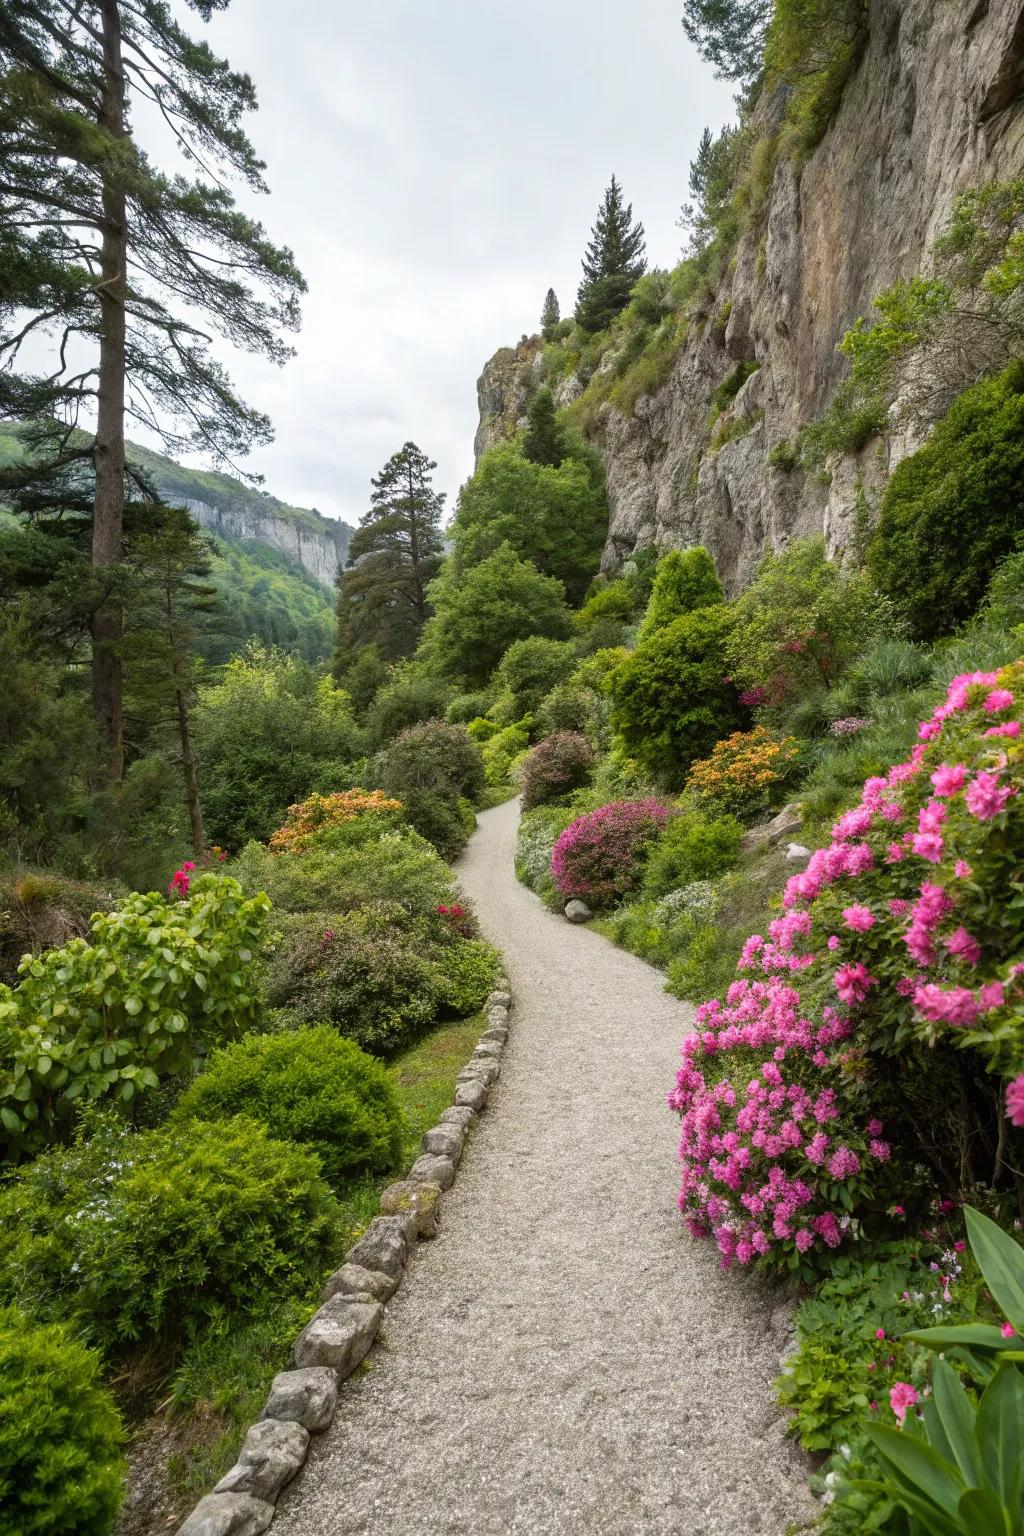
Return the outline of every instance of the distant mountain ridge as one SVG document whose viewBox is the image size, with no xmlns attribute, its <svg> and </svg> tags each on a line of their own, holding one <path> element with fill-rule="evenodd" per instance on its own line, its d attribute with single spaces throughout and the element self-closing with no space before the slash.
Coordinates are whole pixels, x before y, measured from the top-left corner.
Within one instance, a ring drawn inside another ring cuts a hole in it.
<svg viewBox="0 0 1024 1536">
<path fill-rule="evenodd" d="M 265 491 L 249 486 L 226 473 L 185 467 L 165 455 L 128 442 L 128 458 L 148 471 L 159 493 L 170 503 L 185 506 L 200 526 L 229 541 L 256 542 L 278 551 L 325 588 L 333 590 L 338 570 L 344 566 L 353 529 L 348 523 L 326 517 L 317 510 L 291 506 Z M 0 423 L 0 459 L 15 457 L 20 451 L 16 423 Z"/>
<path fill-rule="evenodd" d="M 186 506 L 198 523 L 221 538 L 266 544 L 291 559 L 323 586 L 333 589 L 338 570 L 344 565 L 354 528 L 344 522 L 323 516 L 318 510 L 291 506 L 268 493 L 249 486 L 225 473 L 187 468 L 162 454 L 130 444 L 129 457 L 148 471 L 160 493 L 167 501 Z"/>
</svg>

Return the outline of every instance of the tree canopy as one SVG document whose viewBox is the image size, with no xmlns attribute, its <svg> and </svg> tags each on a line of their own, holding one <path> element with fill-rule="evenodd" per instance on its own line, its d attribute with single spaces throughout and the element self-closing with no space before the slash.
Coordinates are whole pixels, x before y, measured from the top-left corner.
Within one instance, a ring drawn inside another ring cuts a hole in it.
<svg viewBox="0 0 1024 1536">
<path fill-rule="evenodd" d="M 545 340 L 551 340 L 555 329 L 560 321 L 560 308 L 556 293 L 553 288 L 549 288 L 545 297 L 540 320 L 541 333 Z"/>
<path fill-rule="evenodd" d="M 766 37 L 774 6 L 774 0 L 683 0 L 683 28 L 704 58 L 714 66 L 718 75 L 723 78 L 748 83 L 755 79 L 762 70 Z"/>
<path fill-rule="evenodd" d="M 523 455 L 533 463 L 558 467 L 567 455 L 567 445 L 565 435 L 559 426 L 553 394 L 549 386 L 542 386 L 536 393 L 530 403 L 527 414 L 527 427 L 523 442 Z"/>
<path fill-rule="evenodd" d="M 520 558 L 529 560 L 539 571 L 563 581 L 571 602 L 580 602 L 597 569 L 607 526 L 607 509 L 603 488 L 588 465 L 577 459 L 565 459 L 558 467 L 529 461 L 521 455 L 513 443 L 499 443 L 486 452 L 474 476 L 463 487 L 452 528 L 455 567 L 460 573 L 480 562 L 506 541 Z"/>
<path fill-rule="evenodd" d="M 571 623 L 562 582 L 540 573 L 532 563 L 521 558 L 507 540 L 478 563 L 458 574 L 450 561 L 431 588 L 430 597 L 436 611 L 426 627 L 422 649 L 425 661 L 449 675 L 463 677 L 471 687 L 483 685 L 513 642 L 536 635 L 559 640 L 569 639 Z"/>
</svg>

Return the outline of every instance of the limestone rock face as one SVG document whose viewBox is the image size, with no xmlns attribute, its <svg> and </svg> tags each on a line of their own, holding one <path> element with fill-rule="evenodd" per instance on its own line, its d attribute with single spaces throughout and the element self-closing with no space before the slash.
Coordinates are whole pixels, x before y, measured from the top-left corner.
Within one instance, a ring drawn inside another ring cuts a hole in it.
<svg viewBox="0 0 1024 1536">
<path fill-rule="evenodd" d="M 594 437 L 606 468 L 611 523 L 602 568 L 613 573 L 637 547 L 675 548 L 706 544 L 731 595 L 749 579 L 765 547 L 782 548 L 792 537 L 824 532 L 832 553 L 849 544 L 858 484 L 870 493 L 926 433 L 927 422 L 868 444 L 858 456 L 830 462 L 831 487 L 815 475 L 769 465 L 770 454 L 826 409 L 848 365 L 836 348 L 844 333 L 888 285 L 928 268 L 932 245 L 947 223 L 956 193 L 981 182 L 1016 178 L 1024 165 L 1024 3 L 1020 0 L 869 0 L 869 40 L 830 129 L 801 169 L 785 161 L 776 168 L 763 234 L 740 242 L 733 270 L 705 314 L 693 316 L 670 378 L 654 396 L 641 397 L 629 418 L 605 404 Z M 481 377 L 479 452 L 523 416 L 528 400 L 533 341 L 493 358 Z M 709 447 L 708 416 L 713 392 L 740 362 L 760 364 L 714 428 L 737 433 L 716 451 Z M 763 98 L 756 111 L 769 126 L 783 103 Z M 578 381 L 562 380 L 556 397 L 565 404 L 578 393 Z"/>
</svg>

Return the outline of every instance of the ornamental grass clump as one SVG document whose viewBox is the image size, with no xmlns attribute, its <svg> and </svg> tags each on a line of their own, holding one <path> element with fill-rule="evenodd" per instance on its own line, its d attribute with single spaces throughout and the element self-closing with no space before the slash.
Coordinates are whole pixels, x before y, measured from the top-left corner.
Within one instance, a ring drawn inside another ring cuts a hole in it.
<svg viewBox="0 0 1024 1536">
<path fill-rule="evenodd" d="M 639 800 L 613 802 L 577 818 L 559 837 L 552 852 L 551 873 L 557 891 L 565 899 L 576 898 L 597 906 L 606 906 L 623 897 L 641 883 L 649 848 L 673 814 L 671 808 L 653 797 Z"/>
<path fill-rule="evenodd" d="M 745 945 L 738 978 L 725 995 L 698 1008 L 696 1032 L 683 1042 L 683 1064 L 669 1103 L 681 1113 L 682 1207 L 691 1233 L 716 1240 L 724 1263 L 800 1266 L 801 1256 L 839 1246 L 850 1227 L 885 1231 L 886 1209 L 912 1204 L 921 1170 L 950 1190 L 978 1181 L 1007 1182 L 1020 1159 L 1013 1128 L 1024 1124 L 1024 895 L 1019 882 L 1024 846 L 1024 753 L 1020 744 L 1024 662 L 997 672 L 957 676 L 907 760 L 865 783 L 859 805 L 836 821 L 832 839 L 786 887 L 782 915 Z"/>
</svg>

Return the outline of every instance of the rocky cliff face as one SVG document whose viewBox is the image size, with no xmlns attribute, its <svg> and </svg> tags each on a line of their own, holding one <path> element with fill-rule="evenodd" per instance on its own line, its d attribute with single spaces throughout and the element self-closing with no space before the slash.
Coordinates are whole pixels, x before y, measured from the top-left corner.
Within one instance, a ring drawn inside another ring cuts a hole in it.
<svg viewBox="0 0 1024 1536">
<path fill-rule="evenodd" d="M 289 557 L 325 587 L 333 588 L 339 570 L 345 563 L 351 530 L 347 524 L 321 517 L 314 522 L 311 514 L 297 516 L 295 510 L 278 503 L 272 498 L 260 498 L 255 505 L 216 506 L 207 501 L 190 497 L 183 501 L 197 523 L 219 537 L 237 540 L 251 540 L 268 545 Z"/>
<path fill-rule="evenodd" d="M 833 552 L 849 542 L 858 485 L 877 486 L 915 442 L 914 429 L 869 444 L 857 458 L 830 462 L 831 478 L 769 466 L 771 451 L 823 411 L 846 370 L 836 344 L 883 288 L 928 267 L 928 251 L 948 220 L 955 194 L 967 187 L 1024 175 L 1024 0 L 871 0 L 869 40 L 830 129 L 802 169 L 784 161 L 775 171 L 763 233 L 741 241 L 730 279 L 704 315 L 695 315 L 668 382 L 656 394 L 641 398 L 629 418 L 605 405 L 596 425 L 596 439 L 606 466 L 611 518 L 603 568 L 613 571 L 635 547 L 708 545 L 732 591 L 749 578 L 764 547 L 780 547 L 792 536 L 824 531 Z M 523 414 L 537 365 L 524 345 L 491 361 L 480 381 L 481 415 L 478 450 Z M 714 451 L 709 443 L 708 417 L 712 394 L 739 361 L 759 364 L 717 426 L 743 433 Z M 580 391 L 571 377 L 560 385 L 563 404 Z"/>
</svg>

